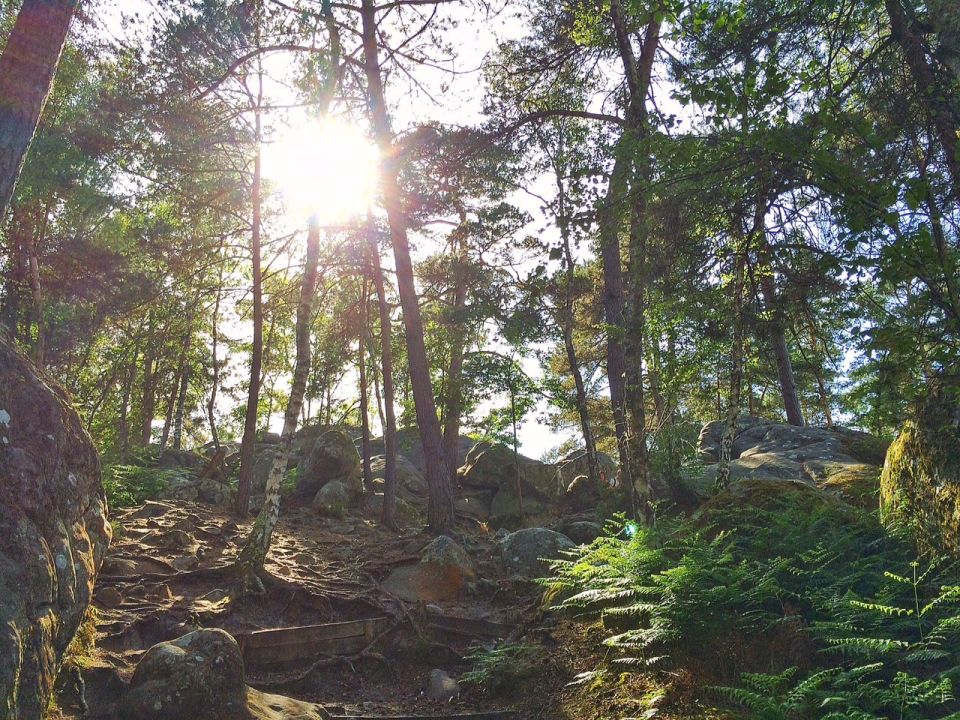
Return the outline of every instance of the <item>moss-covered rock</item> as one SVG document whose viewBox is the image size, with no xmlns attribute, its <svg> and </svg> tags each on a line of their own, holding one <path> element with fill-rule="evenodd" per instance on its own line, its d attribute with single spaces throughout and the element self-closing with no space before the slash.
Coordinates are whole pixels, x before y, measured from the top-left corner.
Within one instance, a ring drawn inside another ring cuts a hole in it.
<svg viewBox="0 0 960 720">
<path fill-rule="evenodd" d="M 933 384 L 928 395 L 915 409 L 912 418 L 907 421 L 898 437 L 889 448 L 881 477 L 881 505 L 885 520 L 905 523 L 914 528 L 922 545 L 960 554 L 960 383 Z"/>
<path fill-rule="evenodd" d="M 33 367 L 32 363 L 4 339 L 0 337 L 0 718 L 39 719 L 47 706 L 63 655 L 86 614 L 97 572 L 111 537 L 97 451 L 62 389 Z"/>
<path fill-rule="evenodd" d="M 300 495 L 313 497 L 321 487 L 329 482 L 339 480 L 349 488 L 360 478 L 361 468 L 361 459 L 353 440 L 345 431 L 338 429 L 330 429 L 316 436 L 311 447 L 305 453 L 298 468 L 297 481 L 297 490 Z"/>
</svg>

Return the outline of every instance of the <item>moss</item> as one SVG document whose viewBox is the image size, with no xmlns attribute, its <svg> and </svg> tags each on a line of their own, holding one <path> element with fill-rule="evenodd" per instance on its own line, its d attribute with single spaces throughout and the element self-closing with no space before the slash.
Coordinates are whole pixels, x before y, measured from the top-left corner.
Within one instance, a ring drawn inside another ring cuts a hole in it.
<svg viewBox="0 0 960 720">
<path fill-rule="evenodd" d="M 88 667 L 96 658 L 96 647 L 98 614 L 96 608 L 91 605 L 87 609 L 85 616 L 63 657 L 63 664 L 81 667 Z"/>
<path fill-rule="evenodd" d="M 885 522 L 907 526 L 913 530 L 922 546 L 948 551 L 960 557 L 960 443 L 960 407 L 956 385 L 933 385 L 927 398 L 915 409 L 913 418 L 906 422 L 899 436 L 889 448 L 881 477 L 881 507 Z"/>
<path fill-rule="evenodd" d="M 828 468 L 828 477 L 821 487 L 836 493 L 844 500 L 852 505 L 867 510 L 875 510 L 878 506 L 878 501 L 880 468 L 874 465 L 842 465 L 836 469 Z"/>
</svg>

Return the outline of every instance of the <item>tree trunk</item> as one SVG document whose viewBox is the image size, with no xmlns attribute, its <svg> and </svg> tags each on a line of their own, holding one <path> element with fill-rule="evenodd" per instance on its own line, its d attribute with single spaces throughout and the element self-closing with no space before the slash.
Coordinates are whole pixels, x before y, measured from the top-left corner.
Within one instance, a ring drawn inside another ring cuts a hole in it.
<svg viewBox="0 0 960 720">
<path fill-rule="evenodd" d="M 362 319 L 358 341 L 358 367 L 360 403 L 362 466 L 363 485 L 367 493 L 373 494 L 374 490 L 371 463 L 371 440 L 369 420 L 369 394 L 368 390 L 366 337 L 368 318 L 369 289 L 365 277 L 361 284 Z"/>
<path fill-rule="evenodd" d="M 451 474 L 451 482 L 456 484 L 456 473 L 459 466 L 459 443 L 463 396 L 463 384 L 462 379 L 465 354 L 466 338 L 463 316 L 466 305 L 467 289 L 466 274 L 462 267 L 464 251 L 461 235 L 464 231 L 466 220 L 466 213 L 460 209 L 461 225 L 454 231 L 457 236 L 453 256 L 454 295 L 451 315 L 452 321 L 450 356 L 447 371 L 443 413 L 444 421 L 443 435 L 444 453 L 447 469 Z"/>
<path fill-rule="evenodd" d="M 253 478 L 253 467 L 263 356 L 263 317 L 261 251 L 261 172 L 262 158 L 261 147 L 262 125 L 261 108 L 263 96 L 263 80 L 261 72 L 259 91 L 255 113 L 255 140 L 254 171 L 252 191 L 252 233 L 251 237 L 253 312 L 253 338 L 247 402 L 240 454 L 240 463 L 236 512 L 239 517 L 244 517 L 248 514 Z"/>
<path fill-rule="evenodd" d="M 386 295 L 386 284 L 380 258 L 379 248 L 374 234 L 372 221 L 368 220 L 367 236 L 368 248 L 373 270 L 373 278 L 377 295 L 380 324 L 381 356 L 383 387 L 385 464 L 384 479 L 384 497 L 381 521 L 387 527 L 395 528 L 396 489 L 397 484 L 396 465 L 396 436 L 395 397 L 393 377 L 392 340 L 391 314 Z"/>
<path fill-rule="evenodd" d="M 723 490 L 730 484 L 730 465 L 732 457 L 732 446 L 735 438 L 740 410 L 743 379 L 744 354 L 743 349 L 744 337 L 743 324 L 744 250 L 738 246 L 735 250 L 732 295 L 732 316 L 733 334 L 731 349 L 730 393 L 726 415 L 724 431 L 721 439 L 716 488 Z"/>
<path fill-rule="evenodd" d="M 182 449 L 182 442 L 186 405 L 186 401 L 191 371 L 189 359 L 189 352 L 191 343 L 192 333 L 188 331 L 184 341 L 184 347 L 180 372 L 180 381 L 173 427 L 173 449 L 178 451 Z"/>
<path fill-rule="evenodd" d="M 129 456 L 130 434 L 129 419 L 131 394 L 137 371 L 137 363 L 138 351 L 135 349 L 127 370 L 123 384 L 118 431 L 117 449 L 120 462 L 125 463 Z"/>
<path fill-rule="evenodd" d="M 222 297 L 224 264 L 223 259 L 221 258 L 216 299 L 211 324 L 211 388 L 207 403 L 207 416 L 212 439 L 215 451 L 219 451 L 220 447 L 219 435 L 216 423 L 215 410 L 220 381 L 220 368 L 218 354 L 220 305 Z"/>
<path fill-rule="evenodd" d="M 404 212 L 399 181 L 399 165 L 382 85 L 374 0 L 362 0 L 361 8 L 364 66 L 375 137 L 381 153 L 383 199 L 389 223 L 396 267 L 397 282 L 406 333 L 409 371 L 418 425 L 426 468 L 426 478 L 429 489 L 428 520 L 431 531 L 440 534 L 452 527 L 454 520 L 454 501 L 451 477 L 444 458 L 440 424 L 437 416 L 424 340 L 424 333 L 407 234 L 407 221 Z"/>
<path fill-rule="evenodd" d="M 183 367 L 182 361 L 174 375 L 172 381 L 172 389 L 167 401 L 164 419 L 164 423 L 161 434 L 160 447 L 161 452 L 166 449 L 172 425 L 174 411 L 179 391 L 181 379 L 181 374 Z"/>
<path fill-rule="evenodd" d="M 150 444 L 152 437 L 152 426 L 155 409 L 154 364 L 155 360 L 152 349 L 148 349 L 144 357 L 143 378 L 141 390 L 140 441 L 141 447 L 146 448 Z M 151 312 L 148 319 L 148 329 L 147 334 L 149 347 L 153 348 L 153 317 Z"/>
<path fill-rule="evenodd" d="M 31 143 L 42 111 L 50 92 L 69 27 L 80 0 L 24 0 L 0 60 L 0 219 L 5 215 L 10 203 L 19 174 Z"/>
<path fill-rule="evenodd" d="M 280 512 L 280 491 L 300 413 L 310 371 L 311 357 L 310 327 L 317 284 L 320 232 L 315 217 L 311 222 L 308 236 L 306 261 L 297 312 L 296 331 L 296 361 L 279 444 L 275 452 L 267 480 L 264 501 L 250 534 L 236 561 L 238 574 L 245 588 L 259 587 L 258 575 L 263 569 Z"/>
</svg>

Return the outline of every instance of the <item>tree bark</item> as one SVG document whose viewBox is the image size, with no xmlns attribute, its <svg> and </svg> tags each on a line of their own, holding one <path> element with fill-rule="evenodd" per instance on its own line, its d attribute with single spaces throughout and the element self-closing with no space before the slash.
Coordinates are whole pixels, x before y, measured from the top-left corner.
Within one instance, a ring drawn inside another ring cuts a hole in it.
<svg viewBox="0 0 960 720">
<path fill-rule="evenodd" d="M 264 501 L 250 534 L 236 561 L 237 572 L 245 589 L 259 587 L 258 574 L 262 572 L 280 510 L 280 492 L 305 392 L 311 364 L 311 349 L 310 328 L 317 285 L 320 231 L 315 218 L 311 220 L 308 236 L 305 270 L 302 278 L 296 325 L 296 361 L 279 444 L 274 452 L 273 461 L 268 475 Z"/>
<path fill-rule="evenodd" d="M 743 380 L 744 356 L 743 301 L 745 250 L 738 246 L 735 250 L 732 292 L 732 314 L 733 336 L 731 346 L 730 392 L 726 414 L 724 432 L 721 439 L 716 488 L 723 490 L 729 485 L 733 443 L 735 438 L 740 411 Z"/>
<path fill-rule="evenodd" d="M 261 71 L 259 75 L 259 94 L 255 111 L 255 140 L 254 170 L 252 192 L 252 232 L 251 237 L 253 312 L 253 339 L 247 403 L 240 453 L 240 463 L 236 512 L 239 517 L 244 517 L 248 514 L 253 478 L 253 464 L 257 426 L 263 355 L 263 316 L 261 250 L 261 224 L 262 124 L 261 109 L 263 97 L 263 79 Z"/>
<path fill-rule="evenodd" d="M 184 342 L 184 348 L 181 363 L 179 389 L 173 426 L 173 450 L 181 451 L 186 405 L 186 400 L 191 371 L 189 359 L 189 352 L 191 344 L 192 332 L 188 330 Z"/>
<path fill-rule="evenodd" d="M 369 417 L 369 394 L 368 387 L 366 337 L 368 318 L 369 293 L 366 278 L 364 278 L 361 285 L 362 318 L 358 340 L 358 368 L 360 403 L 362 466 L 363 485 L 367 493 L 373 494 L 374 490 L 371 463 L 371 441 Z"/>
<path fill-rule="evenodd" d="M 71 22 L 80 0 L 24 0 L 0 60 L 0 219 L 5 215 L 13 195 L 14 189 L 46 101 L 49 95 Z"/>
<path fill-rule="evenodd" d="M 439 535 L 452 527 L 454 520 L 454 501 L 451 477 L 444 456 L 440 424 L 438 420 L 424 341 L 424 333 L 407 234 L 407 221 L 403 207 L 399 182 L 399 164 L 382 84 L 374 0 L 361 0 L 362 33 L 365 75 L 375 137 L 381 153 L 383 199 L 389 223 L 396 267 L 397 281 L 406 333 L 409 371 L 419 431 L 425 459 L 427 484 L 429 489 L 428 520 L 431 530 Z"/>
<path fill-rule="evenodd" d="M 215 450 L 219 452 L 220 446 L 219 435 L 216 423 L 215 410 L 220 381 L 220 368 L 218 356 L 219 326 L 220 307 L 223 293 L 223 281 L 224 265 L 223 258 L 221 258 L 218 281 L 217 294 L 211 324 L 211 388 L 207 403 L 207 414 L 210 431 Z"/>
<path fill-rule="evenodd" d="M 380 251 L 374 234 L 372 221 L 368 220 L 367 235 L 368 249 L 373 271 L 373 278 L 378 301 L 381 347 L 381 361 L 383 381 L 384 432 L 385 457 L 384 497 L 381 521 L 387 527 L 395 528 L 396 491 L 397 487 L 396 460 L 397 452 L 396 443 L 395 395 L 393 374 L 392 333 L 390 308 L 386 296 L 386 285 L 380 258 Z"/>
<path fill-rule="evenodd" d="M 454 294 L 451 310 L 451 346 L 445 386 L 443 415 L 444 421 L 443 433 L 444 455 L 448 470 L 451 474 L 451 482 L 455 484 L 459 457 L 460 422 L 462 413 L 463 391 L 462 377 L 466 343 L 465 323 L 463 318 L 467 296 L 467 280 L 463 265 L 465 261 L 464 235 L 467 221 L 466 214 L 461 204 L 458 208 L 460 216 L 460 224 L 453 234 L 452 263 Z"/>
</svg>

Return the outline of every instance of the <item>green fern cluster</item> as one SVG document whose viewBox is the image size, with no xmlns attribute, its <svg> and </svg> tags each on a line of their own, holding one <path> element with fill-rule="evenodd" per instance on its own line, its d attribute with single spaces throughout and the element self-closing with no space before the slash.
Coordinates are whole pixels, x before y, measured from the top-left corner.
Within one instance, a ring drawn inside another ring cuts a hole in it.
<svg viewBox="0 0 960 720">
<path fill-rule="evenodd" d="M 936 563 L 920 565 L 912 544 L 896 533 L 885 532 L 875 517 L 830 504 L 818 507 L 792 502 L 761 508 L 745 507 L 721 518 L 665 519 L 654 529 L 642 529 L 630 537 L 622 526 L 611 526 L 607 536 L 555 563 L 553 585 L 563 600 L 557 607 L 576 616 L 602 619 L 613 663 L 641 668 L 694 659 L 716 679 L 741 678 L 741 686 L 715 689 L 722 698 L 750 709 L 750 717 L 787 719 L 960 718 L 953 691 L 960 674 L 960 590 L 952 567 Z M 783 649 L 776 645 L 777 629 L 789 631 Z M 806 650 L 802 657 L 790 656 L 795 644 Z M 743 656 L 731 661 L 732 648 L 739 648 Z M 749 642 L 768 651 L 761 658 Z M 805 671 L 790 666 L 801 663 Z"/>
<path fill-rule="evenodd" d="M 523 643 L 509 643 L 496 647 L 488 647 L 478 644 L 471 647 L 464 658 L 472 663 L 472 669 L 461 676 L 459 681 L 464 685 L 477 687 L 495 695 L 522 687 L 522 682 L 537 674 L 544 653 L 540 646 Z"/>
<path fill-rule="evenodd" d="M 171 482 L 185 473 L 183 469 L 161 469 L 132 465 L 105 465 L 102 474 L 102 480 L 109 507 L 113 509 L 136 507 L 148 500 L 156 498 Z"/>
</svg>

